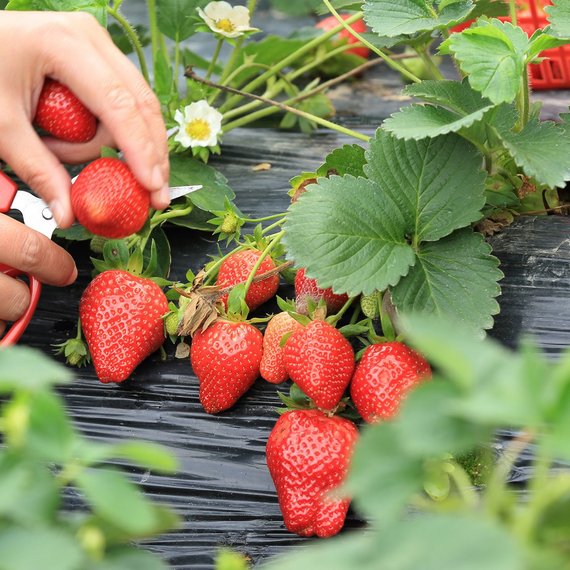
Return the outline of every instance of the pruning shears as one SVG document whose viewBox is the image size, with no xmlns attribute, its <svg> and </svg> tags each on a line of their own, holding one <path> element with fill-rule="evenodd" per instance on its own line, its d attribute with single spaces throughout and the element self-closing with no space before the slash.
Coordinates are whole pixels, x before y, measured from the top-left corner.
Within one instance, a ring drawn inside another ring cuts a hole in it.
<svg viewBox="0 0 570 570">
<path fill-rule="evenodd" d="M 27 190 L 18 190 L 18 186 L 6 175 L 0 171 L 0 213 L 6 213 L 11 210 L 19 210 L 22 215 L 24 224 L 51 239 L 57 225 L 49 208 L 45 202 Z M 0 347 L 11 345 L 16 343 L 28 326 L 36 309 L 41 293 L 42 284 L 36 277 L 27 273 L 0 263 L 0 272 L 10 277 L 27 276 L 30 295 L 30 303 L 24 315 L 10 327 L 8 331 L 0 340 Z M 170 200 L 175 199 L 201 189 L 202 185 L 180 186 L 170 188 Z"/>
</svg>

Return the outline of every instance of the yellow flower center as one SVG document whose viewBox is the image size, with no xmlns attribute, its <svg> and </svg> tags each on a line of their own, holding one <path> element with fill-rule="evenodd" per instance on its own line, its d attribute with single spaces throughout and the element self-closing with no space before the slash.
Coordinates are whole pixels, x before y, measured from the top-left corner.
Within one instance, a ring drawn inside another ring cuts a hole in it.
<svg viewBox="0 0 570 570">
<path fill-rule="evenodd" d="M 194 119 L 187 124 L 186 129 L 187 134 L 192 138 L 196 140 L 204 140 L 210 137 L 211 131 L 209 123 L 203 119 Z"/>
<path fill-rule="evenodd" d="M 233 32 L 235 30 L 235 26 L 230 20 L 226 18 L 227 19 L 217 20 L 216 23 L 216 27 L 221 30 L 226 32 L 229 33 Z"/>
</svg>

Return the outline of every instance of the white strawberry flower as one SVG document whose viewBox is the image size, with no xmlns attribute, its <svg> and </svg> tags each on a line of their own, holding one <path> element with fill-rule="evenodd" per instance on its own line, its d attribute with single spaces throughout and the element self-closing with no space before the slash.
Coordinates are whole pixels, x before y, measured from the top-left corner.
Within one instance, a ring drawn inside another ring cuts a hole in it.
<svg viewBox="0 0 570 570">
<path fill-rule="evenodd" d="M 209 105 L 205 99 L 192 103 L 181 110 L 177 110 L 174 117 L 176 121 L 179 125 L 179 129 L 174 139 L 186 148 L 191 147 L 215 147 L 218 143 L 218 136 L 222 131 L 222 114 L 213 107 Z"/>
<path fill-rule="evenodd" d="M 198 8 L 199 15 L 213 32 L 229 38 L 235 38 L 240 36 L 247 32 L 258 30 L 250 26 L 250 13 L 246 6 L 238 6 L 232 7 L 227 1 L 212 1 L 203 8 L 205 9 Z"/>
</svg>

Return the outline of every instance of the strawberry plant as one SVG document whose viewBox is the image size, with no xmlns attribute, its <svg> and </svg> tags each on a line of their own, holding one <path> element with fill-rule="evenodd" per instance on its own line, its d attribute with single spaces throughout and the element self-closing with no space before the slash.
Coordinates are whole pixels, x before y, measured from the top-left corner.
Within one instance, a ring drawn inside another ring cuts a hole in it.
<svg viewBox="0 0 570 570">
<path fill-rule="evenodd" d="M 437 368 L 434 378 L 414 390 L 406 400 L 398 417 L 393 420 L 364 428 L 355 449 L 347 480 L 339 496 L 352 497 L 354 506 L 368 522 L 366 530 L 326 541 L 269 562 L 264 567 L 272 570 L 305 569 L 330 566 L 340 570 L 367 568 L 396 568 L 400 570 L 435 568 L 538 570 L 567 568 L 570 562 L 567 545 L 569 518 L 565 508 L 570 498 L 570 476 L 567 469 L 553 469 L 555 460 L 568 460 L 570 431 L 567 410 L 570 382 L 569 353 L 565 353 L 557 364 L 550 362 L 527 340 L 518 353 L 511 352 L 492 340 L 477 341 L 471 330 L 451 321 L 416 316 L 404 320 L 409 339 Z M 484 456 L 479 451 L 483 443 L 489 451 L 497 446 L 492 433 L 507 424 L 516 432 L 495 461 L 486 460 L 483 479 L 478 478 L 476 488 L 462 466 Z M 523 495 L 509 484 L 509 474 L 521 455 L 531 445 L 533 450 L 532 472 Z"/>
<path fill-rule="evenodd" d="M 125 570 L 143 567 L 159 570 L 167 567 L 157 556 L 132 546 L 132 542 L 163 532 L 178 525 L 178 520 L 174 512 L 150 502 L 122 471 L 110 465 L 111 460 L 125 461 L 156 472 L 171 473 L 178 467 L 175 459 L 156 445 L 132 441 L 108 443 L 96 442 L 86 438 L 77 430 L 67 412 L 65 404 L 56 391 L 56 386 L 72 381 L 69 371 L 34 350 L 17 347 L 0 351 L 0 391 L 3 400 L 0 415 L 0 428 L 3 444 L 0 450 L 0 544 L 3 568 L 14 569 L 76 570 L 90 568 L 120 568 Z M 71 489 L 85 501 L 82 511 L 70 512 L 64 498 Z"/>
</svg>

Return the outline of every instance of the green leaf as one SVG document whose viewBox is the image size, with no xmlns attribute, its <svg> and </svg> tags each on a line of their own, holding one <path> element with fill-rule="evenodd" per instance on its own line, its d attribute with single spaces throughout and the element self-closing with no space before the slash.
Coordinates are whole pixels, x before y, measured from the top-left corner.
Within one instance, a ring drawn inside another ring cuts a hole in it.
<svg viewBox="0 0 570 570">
<path fill-rule="evenodd" d="M 75 224 L 69 228 L 65 229 L 56 228 L 54 232 L 54 236 L 65 239 L 69 241 L 81 241 L 90 240 L 94 235 L 86 229 L 80 224 Z"/>
<path fill-rule="evenodd" d="M 312 570 L 316 568 L 333 568 L 337 570 L 425 570 L 522 570 L 525 566 L 525 552 L 508 532 L 492 520 L 473 515 L 455 514 L 428 514 L 396 522 L 380 531 L 345 536 L 316 544 L 277 559 L 268 566 L 268 570 Z"/>
<path fill-rule="evenodd" d="M 378 519 L 385 523 L 395 520 L 401 513 L 413 495 L 421 489 L 423 481 L 423 459 L 406 454 L 402 448 L 397 432 L 391 422 L 367 427 L 362 430 L 360 438 L 355 448 L 346 488 L 353 497 L 357 509 L 372 519 Z"/>
<path fill-rule="evenodd" d="M 566 181 L 570 180 L 570 162 L 568 158 L 570 154 L 570 124 L 566 127 L 558 125 L 550 121 L 539 122 L 538 120 L 530 120 L 521 132 L 517 133 L 500 125 L 497 126 L 497 131 L 504 145 L 512 156 L 517 164 L 527 176 L 534 177 L 538 182 L 551 188 L 558 187 L 564 187 Z"/>
<path fill-rule="evenodd" d="M 195 27 L 196 23 L 193 17 L 197 16 L 197 8 L 205 5 L 208 0 L 156 0 L 156 4 L 158 27 L 161 32 L 171 39 L 177 41 L 183 41 L 192 35 L 195 31 Z"/>
<path fill-rule="evenodd" d="M 99 469 L 81 472 L 76 480 L 78 486 L 83 493 L 97 515 L 120 530 L 136 536 L 143 536 L 153 533 L 157 524 L 157 519 L 153 506 L 135 486 L 120 471 Z"/>
<path fill-rule="evenodd" d="M 529 41 L 525 33 L 519 28 L 507 22 L 503 23 L 497 20 L 481 21 L 479 25 L 451 35 L 442 45 L 440 49 L 441 53 L 452 53 L 458 61 L 462 71 L 467 74 L 470 85 L 494 103 L 510 102 L 514 100 L 521 86 L 521 78 L 523 74 Z"/>
<path fill-rule="evenodd" d="M 108 31 L 115 45 L 125 54 L 130 54 L 134 52 L 133 46 L 123 27 L 114 22 L 108 26 Z M 150 42 L 150 37 L 148 29 L 143 25 L 135 25 L 134 29 L 143 47 L 146 47 Z"/>
<path fill-rule="evenodd" d="M 434 2 L 427 0 L 366 0 L 364 7 L 364 18 L 369 27 L 380 36 L 394 37 L 403 34 L 412 34 L 423 31 L 429 31 L 439 28 L 446 28 L 461 22 L 467 17 L 473 8 L 473 2 L 469 0 L 457 0 L 451 3 L 447 2 L 440 9 Z"/>
<path fill-rule="evenodd" d="M 115 547 L 105 554 L 105 560 L 96 563 L 92 563 L 84 570 L 168 570 L 169 566 L 156 555 L 150 552 L 134 547 Z"/>
<path fill-rule="evenodd" d="M 432 138 L 446 133 L 459 131 L 481 120 L 494 105 L 469 86 L 467 82 L 447 81 L 424 81 L 418 84 L 408 86 L 405 90 L 406 94 L 422 99 L 434 105 L 419 105 L 415 104 L 405 107 L 393 115 L 384 122 L 383 128 L 401 138 L 417 140 L 428 137 Z"/>
<path fill-rule="evenodd" d="M 0 520 L 7 518 L 25 526 L 41 524 L 53 520 L 60 505 L 60 489 L 48 467 L 39 466 L 35 460 L 26 461 L 19 455 L 4 454 L 0 459 Z"/>
<path fill-rule="evenodd" d="M 546 6 L 545 11 L 547 15 L 547 18 L 550 23 L 550 30 L 552 34 L 560 38 L 570 38 L 570 3 L 566 0 L 552 0 L 552 6 Z"/>
<path fill-rule="evenodd" d="M 193 158 L 179 155 L 175 155 L 170 157 L 170 167 L 171 171 L 170 180 L 170 186 L 197 185 L 203 185 L 202 189 L 191 193 L 187 195 L 187 199 L 191 201 L 196 207 L 204 211 L 213 212 L 220 210 L 224 210 L 226 199 L 231 200 L 236 196 L 228 185 L 227 179 L 217 170 Z"/>
<path fill-rule="evenodd" d="M 161 227 L 157 227 L 153 231 L 151 235 L 150 243 L 147 242 L 144 253 L 144 262 L 145 266 L 148 264 L 151 258 L 152 246 L 153 242 L 156 250 L 157 262 L 153 277 L 159 277 L 168 278 L 172 259 L 170 244 L 168 239 L 164 231 Z"/>
<path fill-rule="evenodd" d="M 72 374 L 65 368 L 41 353 L 40 351 L 25 347 L 16 346 L 0 350 L 0 392 L 8 392 L 26 390 L 38 391 L 56 384 L 71 382 Z"/>
<path fill-rule="evenodd" d="M 271 5 L 276 9 L 290 16 L 302 16 L 307 15 L 315 11 L 321 4 L 321 0 L 271 0 Z"/>
<path fill-rule="evenodd" d="M 90 13 L 95 16 L 101 25 L 107 26 L 107 15 L 106 8 L 110 0 L 10 0 L 6 6 L 6 10 L 23 11 L 62 11 L 66 12 L 83 11 Z"/>
<path fill-rule="evenodd" d="M 530 46 L 527 53 L 527 61 L 531 62 L 536 57 L 544 50 L 550 49 L 562 46 L 570 43 L 570 40 L 557 38 L 551 35 L 546 30 L 538 29 L 532 36 L 530 40 Z"/>
<path fill-rule="evenodd" d="M 392 301 L 399 311 L 406 313 L 420 311 L 440 317 L 453 318 L 476 331 L 491 328 L 493 324 L 493 316 L 499 312 L 499 306 L 495 298 L 501 293 L 498 281 L 504 276 L 498 268 L 499 261 L 490 254 L 491 248 L 484 240 L 481 235 L 465 228 L 436 243 L 423 244 L 417 255 L 417 261 L 406 278 L 400 281 L 392 290 Z"/>
<path fill-rule="evenodd" d="M 65 405 L 62 399 L 54 393 L 46 392 L 35 394 L 30 404 L 29 426 L 27 436 L 27 445 L 36 456 L 52 462 L 61 463 L 66 463 L 70 458 L 75 440 L 75 433 L 70 420 L 65 410 Z"/>
<path fill-rule="evenodd" d="M 412 391 L 404 402 L 395 425 L 402 447 L 411 455 L 426 459 L 441 456 L 447 453 L 456 453 L 470 449 L 479 442 L 488 440 L 492 434 L 491 430 L 487 428 L 457 416 L 456 407 L 462 393 L 458 387 L 440 379 L 434 379 L 423 384 Z"/>
<path fill-rule="evenodd" d="M 57 528 L 24 528 L 12 527 L 0 531 L 0 550 L 2 554 L 0 564 L 3 569 L 16 570 L 67 570 L 78 570 L 83 560 L 83 553 L 72 533 Z"/>
<path fill-rule="evenodd" d="M 308 276 L 318 278 L 321 287 L 326 288 L 332 286 L 337 293 L 347 292 L 351 297 L 363 292 L 368 294 L 376 290 L 383 290 L 389 285 L 397 283 L 400 277 L 408 272 L 414 261 L 414 252 L 405 239 L 404 219 L 396 203 L 373 182 L 347 175 L 343 177 L 320 178 L 318 184 L 310 185 L 310 191 L 302 194 L 297 202 L 291 205 L 285 226 L 285 243 L 289 257 L 295 261 L 297 266 L 306 268 Z M 307 248 L 307 243 L 312 243 L 311 248 Z"/>
<path fill-rule="evenodd" d="M 472 20 L 484 15 L 490 17 L 508 16 L 509 12 L 508 3 L 503 0 L 476 0 L 474 9 L 470 12 L 469 17 Z"/>
<path fill-rule="evenodd" d="M 332 151 L 325 159 L 324 163 L 317 171 L 317 176 L 326 176 L 330 173 L 342 176 L 348 174 L 355 177 L 364 176 L 364 166 L 366 162 L 365 153 L 364 149 L 360 146 L 356 144 L 345 145 Z"/>
<path fill-rule="evenodd" d="M 481 168 L 481 157 L 473 145 L 454 134 L 421 141 L 404 141 L 379 129 L 366 154 L 368 163 L 364 169 L 369 178 L 377 183 L 381 190 L 398 208 L 405 220 L 404 235 L 411 237 L 417 244 L 421 241 L 435 241 L 480 218 L 480 211 L 484 204 L 484 185 L 485 175 Z M 362 200 L 360 204 L 367 204 L 368 209 L 374 203 Z"/>
<path fill-rule="evenodd" d="M 161 446 L 147 442 L 128 442 L 113 446 L 109 451 L 109 456 L 123 458 L 137 464 L 142 467 L 161 473 L 174 473 L 178 467 L 178 461 L 171 453 Z"/>
</svg>

